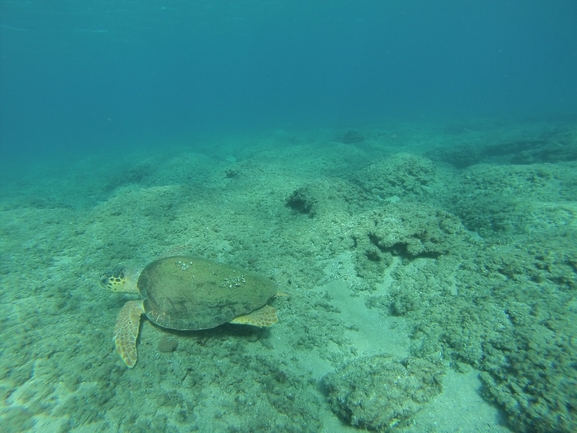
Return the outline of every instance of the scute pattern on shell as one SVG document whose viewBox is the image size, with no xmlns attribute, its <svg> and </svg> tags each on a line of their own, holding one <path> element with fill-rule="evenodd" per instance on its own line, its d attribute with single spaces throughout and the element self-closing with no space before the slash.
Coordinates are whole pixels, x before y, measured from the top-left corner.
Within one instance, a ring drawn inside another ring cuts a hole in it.
<svg viewBox="0 0 577 433">
<path fill-rule="evenodd" d="M 139 277 L 138 286 L 143 300 L 145 312 L 148 318 L 155 323 L 166 328 L 181 330 L 191 330 L 208 329 L 231 321 L 236 317 L 246 315 L 264 306 L 276 292 L 274 284 L 269 280 L 259 275 L 228 265 L 200 258 L 185 256 L 174 256 L 159 259 L 146 266 Z"/>
</svg>

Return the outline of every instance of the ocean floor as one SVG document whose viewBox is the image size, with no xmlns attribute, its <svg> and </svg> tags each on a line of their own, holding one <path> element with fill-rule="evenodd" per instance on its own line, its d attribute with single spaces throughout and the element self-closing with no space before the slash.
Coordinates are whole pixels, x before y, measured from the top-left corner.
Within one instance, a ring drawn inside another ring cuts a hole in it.
<svg viewBox="0 0 577 433">
<path fill-rule="evenodd" d="M 189 143 L 159 143 L 160 150 L 97 155 L 78 161 L 33 163 L 18 175 L 3 176 L 0 191 L 0 393 L 1 432 L 158 432 L 358 432 L 575 432 L 577 426 L 577 124 L 510 122 L 479 119 L 448 124 L 393 124 L 370 128 L 296 132 L 277 130 L 250 137 L 232 137 Z M 98 284 L 102 272 L 123 268 L 139 270 L 154 259 L 173 254 L 189 254 L 241 267 L 272 279 L 280 294 L 270 302 L 278 310 L 279 322 L 268 329 L 228 324 L 209 330 L 185 332 L 162 329 L 143 318 L 138 345 L 139 359 L 133 370 L 126 367 L 116 352 L 112 337 L 117 314 L 125 302 L 139 296 L 106 292 Z"/>
</svg>

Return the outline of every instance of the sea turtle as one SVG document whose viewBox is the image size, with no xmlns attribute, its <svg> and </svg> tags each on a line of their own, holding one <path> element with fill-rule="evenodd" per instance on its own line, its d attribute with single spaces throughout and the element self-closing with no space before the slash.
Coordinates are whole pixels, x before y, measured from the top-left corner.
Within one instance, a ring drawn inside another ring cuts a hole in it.
<svg viewBox="0 0 577 433">
<path fill-rule="evenodd" d="M 269 280 L 256 274 L 231 266 L 196 257 L 182 256 L 163 257 L 150 263 L 139 274 L 125 271 L 103 274 L 100 279 L 100 285 L 109 291 L 139 293 L 142 300 L 132 300 L 125 303 L 118 316 L 114 334 L 114 339 L 117 351 L 128 367 L 132 368 L 137 360 L 136 340 L 139 332 L 141 315 L 145 314 L 148 319 L 161 327 L 177 330 L 199 330 L 213 328 L 224 323 L 247 324 L 261 327 L 270 326 L 277 322 L 276 310 L 266 303 L 277 293 L 274 284 Z"/>
</svg>

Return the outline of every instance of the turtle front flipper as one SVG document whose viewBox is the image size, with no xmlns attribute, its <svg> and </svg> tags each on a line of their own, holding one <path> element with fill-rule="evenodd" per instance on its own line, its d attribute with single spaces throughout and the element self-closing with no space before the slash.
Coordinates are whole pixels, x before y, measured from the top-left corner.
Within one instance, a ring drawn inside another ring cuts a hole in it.
<svg viewBox="0 0 577 433">
<path fill-rule="evenodd" d="M 136 342 L 139 332 L 141 315 L 145 312 L 142 301 L 138 300 L 133 300 L 125 303 L 118 316 L 113 339 L 114 339 L 117 351 L 125 363 L 129 368 L 133 367 L 137 361 L 137 351 Z"/>
<path fill-rule="evenodd" d="M 264 306 L 246 315 L 239 316 L 230 321 L 230 323 L 235 324 L 242 324 L 255 326 L 262 327 L 269 327 L 278 321 L 275 308 L 268 305 Z"/>
</svg>

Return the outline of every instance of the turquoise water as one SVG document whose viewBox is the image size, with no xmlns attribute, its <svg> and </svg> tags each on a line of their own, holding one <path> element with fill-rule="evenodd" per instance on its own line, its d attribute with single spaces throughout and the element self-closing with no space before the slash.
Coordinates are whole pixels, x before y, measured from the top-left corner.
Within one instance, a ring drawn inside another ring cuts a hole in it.
<svg viewBox="0 0 577 433">
<path fill-rule="evenodd" d="M 346 1 L 261 2 L 256 1 L 188 1 L 146 2 L 118 1 L 81 3 L 69 1 L 43 2 L 2 2 L 0 29 L 2 55 L 0 112 L 2 157 L 89 155 L 100 150 L 110 151 L 125 148 L 157 147 L 165 140 L 181 140 L 194 145 L 206 134 L 243 133 L 278 128 L 362 126 L 390 119 L 432 119 L 474 116 L 562 116 L 574 113 L 577 97 L 574 17 L 577 13 L 574 2 L 562 1 L 551 4 L 538 1 L 484 2 L 389 2 L 365 1 L 360 5 Z"/>
<path fill-rule="evenodd" d="M 0 432 L 386 432 L 572 432 L 577 430 L 577 341 L 577 80 L 577 6 L 572 2 L 359 2 L 331 1 L 261 2 L 256 0 L 223 2 L 0 2 Z M 98 285 L 103 273 L 123 270 L 133 276 L 156 258 L 186 253 L 253 271 L 273 281 L 279 292 L 269 303 L 277 310 L 278 322 L 269 328 L 225 324 L 210 330 L 182 331 L 161 328 L 143 316 L 137 343 L 138 362 L 129 370 L 117 353 L 112 339 L 118 312 L 139 294 L 108 293 Z"/>
</svg>

